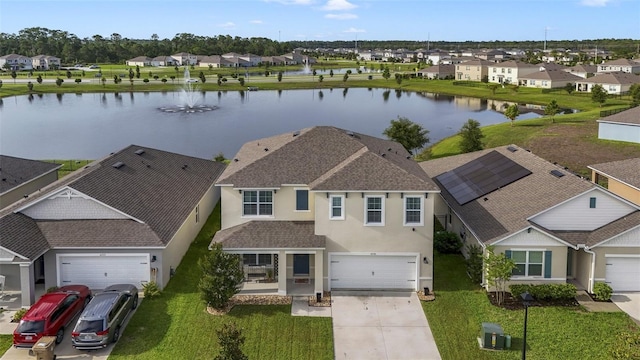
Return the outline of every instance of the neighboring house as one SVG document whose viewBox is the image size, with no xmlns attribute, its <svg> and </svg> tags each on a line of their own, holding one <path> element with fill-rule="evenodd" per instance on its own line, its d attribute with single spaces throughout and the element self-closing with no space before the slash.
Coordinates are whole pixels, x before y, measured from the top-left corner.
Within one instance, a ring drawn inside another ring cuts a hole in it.
<svg viewBox="0 0 640 360">
<path fill-rule="evenodd" d="M 38 161 L 3 155 L 0 155 L 0 209 L 4 208 L 55 181 L 58 180 L 57 170 L 63 165 L 53 163 Z"/>
<path fill-rule="evenodd" d="M 527 74 L 519 77 L 520 86 L 526 87 L 551 89 L 552 88 L 564 88 L 568 82 L 569 83 L 575 86 L 576 82 L 582 80 L 582 78 L 564 71 L 558 70 L 544 70 Z"/>
<path fill-rule="evenodd" d="M 423 56 L 422 60 L 426 62 L 426 63 L 430 63 L 434 65 L 440 64 L 444 64 L 446 60 L 450 59 L 451 57 L 447 52 L 439 51 L 429 51 L 431 52 L 426 52 Z"/>
<path fill-rule="evenodd" d="M 623 94 L 629 91 L 631 86 L 636 83 L 640 83 L 640 76 L 624 72 L 613 72 L 611 73 L 599 73 L 592 77 L 578 81 L 576 84 L 576 91 L 585 92 L 591 92 L 592 87 L 595 85 L 600 85 L 610 94 Z"/>
<path fill-rule="evenodd" d="M 476 57 L 485 60 L 493 62 L 499 61 L 503 60 L 509 56 L 506 52 L 502 50 L 492 49 L 486 49 L 476 54 Z"/>
<path fill-rule="evenodd" d="M 634 74 L 640 74 L 640 62 L 632 60 L 626 59 L 618 59 L 616 60 L 608 61 L 604 63 L 597 65 L 597 72 L 599 73 L 622 72 Z"/>
<path fill-rule="evenodd" d="M 435 204 L 435 215 L 446 229 L 459 235 L 465 245 L 494 246 L 496 253 L 503 253 L 517 264 L 510 283 L 574 283 L 578 287 L 593 293 L 593 284 L 598 281 L 608 282 L 615 291 L 640 291 L 640 207 L 597 185 L 514 145 L 421 162 L 421 166 L 438 185 L 442 191 Z"/>
<path fill-rule="evenodd" d="M 160 66 L 173 66 L 176 64 L 175 59 L 174 59 L 170 56 L 158 56 L 151 59 L 151 66 L 159 67 Z"/>
<path fill-rule="evenodd" d="M 444 64 L 442 65 L 435 65 L 418 71 L 418 76 L 429 79 L 444 79 L 449 77 L 453 78 L 455 71 L 455 66 L 451 64 Z"/>
<path fill-rule="evenodd" d="M 640 143 L 640 107 L 633 107 L 631 109 L 608 116 L 597 121 L 598 123 L 598 138 L 600 139 L 622 141 Z"/>
<path fill-rule="evenodd" d="M 73 284 L 84 284 L 93 289 L 102 289 L 111 284 L 120 283 L 132 283 L 139 287 L 150 281 L 156 281 L 161 288 L 166 285 L 190 245 L 219 199 L 219 190 L 213 185 L 224 169 L 224 164 L 149 148 L 132 145 L 61 179 L 0 212 L 0 274 L 6 276 L 6 290 L 21 290 L 23 306 L 28 306 L 35 301 L 35 283 L 44 283 L 44 288 Z"/>
<path fill-rule="evenodd" d="M 455 79 L 457 80 L 478 81 L 482 81 L 483 78 L 488 75 L 488 65 L 492 64 L 485 60 L 479 59 L 473 59 L 455 65 Z"/>
<path fill-rule="evenodd" d="M 149 57 L 145 56 L 139 56 L 132 59 L 127 60 L 126 63 L 127 66 L 131 66 L 133 67 L 138 66 L 140 67 L 151 66 L 152 64 L 153 59 Z"/>
<path fill-rule="evenodd" d="M 0 56 L 0 68 L 3 69 L 16 70 L 14 71 L 23 70 L 28 70 L 32 68 L 32 61 L 29 57 L 17 54 L 7 54 L 9 55 Z"/>
<path fill-rule="evenodd" d="M 227 59 L 218 55 L 213 55 L 211 56 L 205 56 L 201 58 L 199 63 L 199 67 L 204 67 L 208 68 L 210 66 L 214 68 L 231 67 L 235 67 L 235 62 L 230 61 Z"/>
<path fill-rule="evenodd" d="M 640 158 L 633 158 L 629 159 L 587 166 L 592 170 L 592 174 L 591 178 L 593 182 L 606 188 L 610 191 L 640 206 Z"/>
<path fill-rule="evenodd" d="M 505 83 L 517 85 L 520 85 L 520 78 L 540 70 L 540 66 L 530 64 L 522 62 L 511 61 L 497 63 L 490 63 L 488 66 L 488 81 L 491 83 L 498 83 L 500 84 Z"/>
<path fill-rule="evenodd" d="M 306 294 L 321 293 L 325 290 L 354 289 L 398 289 L 417 290 L 426 287 L 433 288 L 433 256 L 432 250 L 433 218 L 433 202 L 438 192 L 437 188 L 406 150 L 398 143 L 327 126 L 318 126 L 245 143 L 216 183 L 221 188 L 222 225 L 211 243 L 221 243 L 225 251 L 242 255 L 246 280 L 256 276 L 274 279 L 270 291 L 282 294 Z M 268 284 L 244 283 L 244 290 L 259 289 L 263 292 Z"/>
<path fill-rule="evenodd" d="M 171 55 L 171 56 L 174 60 L 176 64 L 177 65 L 181 66 L 192 65 L 196 65 L 197 63 L 197 55 L 184 52 L 182 52 L 175 54 Z"/>
<path fill-rule="evenodd" d="M 587 78 L 593 76 L 597 71 L 597 67 L 594 65 L 575 65 L 577 66 L 570 67 L 563 70 L 572 74 L 578 76 L 582 78 Z"/>
<path fill-rule="evenodd" d="M 32 62 L 32 68 L 38 70 L 42 70 L 59 69 L 61 64 L 61 59 L 57 57 L 48 55 L 38 55 L 31 58 Z"/>
</svg>

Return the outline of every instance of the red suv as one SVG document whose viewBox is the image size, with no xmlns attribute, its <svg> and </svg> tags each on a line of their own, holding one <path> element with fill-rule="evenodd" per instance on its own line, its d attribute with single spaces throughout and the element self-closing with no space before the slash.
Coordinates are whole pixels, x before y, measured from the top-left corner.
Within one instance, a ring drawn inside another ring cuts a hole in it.
<svg viewBox="0 0 640 360">
<path fill-rule="evenodd" d="M 88 287 L 83 285 L 68 285 L 60 288 L 53 292 L 45 294 L 26 312 L 13 334 L 13 345 L 16 347 L 26 347 L 30 348 L 43 336 L 56 336 L 56 344 L 58 344 L 63 340 L 65 327 L 82 311 L 91 298 L 91 293 Z"/>
</svg>

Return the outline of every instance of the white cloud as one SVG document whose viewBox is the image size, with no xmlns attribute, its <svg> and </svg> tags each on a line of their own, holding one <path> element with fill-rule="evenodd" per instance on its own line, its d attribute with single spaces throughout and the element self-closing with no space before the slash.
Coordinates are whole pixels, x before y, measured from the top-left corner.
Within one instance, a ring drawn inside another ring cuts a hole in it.
<svg viewBox="0 0 640 360">
<path fill-rule="evenodd" d="M 348 29 L 343 31 L 343 33 L 363 33 L 367 32 L 363 29 L 357 29 L 352 27 Z"/>
<path fill-rule="evenodd" d="M 585 6 L 596 7 L 603 7 L 607 5 L 611 0 L 581 0 L 581 4 Z"/>
<path fill-rule="evenodd" d="M 329 19 L 340 20 L 345 20 L 356 19 L 359 17 L 355 14 L 347 13 L 343 13 L 341 14 L 327 14 L 326 13 L 325 18 Z"/>
<path fill-rule="evenodd" d="M 343 11 L 350 10 L 356 8 L 357 8 L 357 6 L 351 3 L 350 3 L 346 0 L 328 0 L 326 4 L 322 7 L 322 10 L 329 11 Z"/>
<path fill-rule="evenodd" d="M 232 22 L 228 22 L 224 23 L 218 24 L 219 27 L 230 29 L 231 28 L 235 28 L 236 26 L 236 24 Z"/>
<path fill-rule="evenodd" d="M 277 3 L 285 5 L 310 5 L 314 3 L 314 0 L 264 0 L 264 2 L 271 3 L 269 2 Z"/>
<path fill-rule="evenodd" d="M 253 24 L 263 24 L 265 23 L 261 20 L 251 20 L 250 23 Z"/>
</svg>

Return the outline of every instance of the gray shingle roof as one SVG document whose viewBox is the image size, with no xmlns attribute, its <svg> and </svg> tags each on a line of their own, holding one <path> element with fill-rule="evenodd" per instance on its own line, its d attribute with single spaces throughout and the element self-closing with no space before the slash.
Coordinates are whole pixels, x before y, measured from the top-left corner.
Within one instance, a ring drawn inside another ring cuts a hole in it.
<svg viewBox="0 0 640 360">
<path fill-rule="evenodd" d="M 437 191 L 437 187 L 399 143 L 362 134 L 349 132 L 338 128 L 325 126 L 304 129 L 295 133 L 289 133 L 249 142 L 243 145 L 234 159 L 221 176 L 218 185 L 232 185 L 237 188 L 270 188 L 279 187 L 283 184 L 308 184 L 312 190 L 404 190 Z"/>
<path fill-rule="evenodd" d="M 631 84 L 640 83 L 640 76 L 624 72 L 613 72 L 609 73 L 599 73 L 592 77 L 582 80 L 583 83 L 600 84 L 619 84 L 626 85 Z"/>
<path fill-rule="evenodd" d="M 607 122 L 622 123 L 636 125 L 640 125 L 640 106 L 634 107 L 628 110 L 617 113 L 598 120 L 598 122 Z"/>
<path fill-rule="evenodd" d="M 58 169 L 63 165 L 21 158 L 3 155 L 0 155 L 0 195 L 14 188 Z"/>
<path fill-rule="evenodd" d="M 589 166 L 587 167 L 610 178 L 616 179 L 640 190 L 640 158 L 629 159 L 604 163 Z M 637 115 L 635 115 L 640 117 L 640 112 L 636 111 Z M 640 118 L 638 120 L 640 124 Z M 639 110 L 640 108 L 635 108 Z"/>
<path fill-rule="evenodd" d="M 515 152 L 508 151 L 507 146 L 422 162 L 420 166 L 433 178 L 478 158 L 491 151 L 497 151 L 532 172 L 532 174 L 470 202 L 460 206 L 446 189 L 441 188 L 441 194 L 454 211 L 458 214 L 473 233 L 484 243 L 491 243 L 526 228 L 531 225 L 527 218 L 593 188 L 595 184 L 573 175 L 553 164 L 525 150 L 514 145 L 509 145 L 519 150 Z M 553 170 L 559 170 L 567 175 L 559 178 L 549 173 Z"/>
<path fill-rule="evenodd" d="M 314 234 L 315 224 L 313 221 L 251 221 L 218 231 L 213 238 L 211 244 L 217 243 L 221 243 L 224 249 L 263 249 L 286 248 L 325 248 L 325 244 L 326 240 L 325 236 Z"/>
<path fill-rule="evenodd" d="M 540 71 L 521 76 L 518 77 L 521 79 L 544 80 L 575 82 L 578 81 L 583 80 L 583 78 L 564 71 L 558 70 L 547 70 L 543 71 Z"/>
<path fill-rule="evenodd" d="M 598 245 L 604 241 L 608 240 L 619 234 L 640 226 L 640 211 L 636 211 L 619 219 L 593 231 L 546 231 L 569 243 L 577 246 L 583 244 L 589 247 L 593 247 L 594 245 Z"/>
<path fill-rule="evenodd" d="M 90 248 L 113 247 L 164 247 L 164 244 L 147 224 L 143 224 L 132 220 L 73 220 L 69 221 L 37 221 L 37 225 L 45 237 L 52 248 Z"/>
<path fill-rule="evenodd" d="M 50 248 L 46 239 L 34 221 L 30 218 L 22 214 L 9 213 L 11 214 L 0 218 L 0 246 L 13 252 L 32 260 L 41 255 Z"/>
</svg>

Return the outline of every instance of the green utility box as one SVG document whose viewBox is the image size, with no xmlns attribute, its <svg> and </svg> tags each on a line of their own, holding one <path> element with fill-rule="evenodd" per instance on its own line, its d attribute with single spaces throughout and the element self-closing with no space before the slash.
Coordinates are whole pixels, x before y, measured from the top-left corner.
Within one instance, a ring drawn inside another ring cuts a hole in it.
<svg viewBox="0 0 640 360">
<path fill-rule="evenodd" d="M 492 323 L 488 323 L 482 322 L 482 331 L 480 336 L 482 347 L 486 349 L 490 349 L 501 350 L 505 348 L 505 338 L 503 330 L 499 324 Z"/>
</svg>

